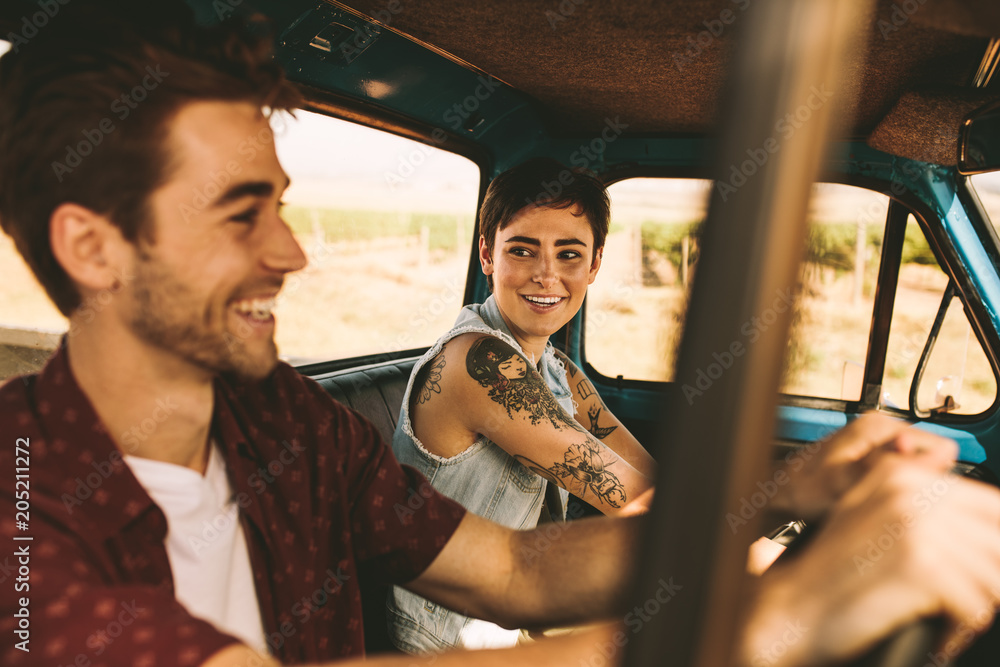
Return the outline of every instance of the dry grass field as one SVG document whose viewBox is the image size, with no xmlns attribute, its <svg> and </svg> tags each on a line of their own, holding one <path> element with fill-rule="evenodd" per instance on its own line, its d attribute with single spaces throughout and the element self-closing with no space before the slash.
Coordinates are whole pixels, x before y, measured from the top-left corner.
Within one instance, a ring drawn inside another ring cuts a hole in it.
<svg viewBox="0 0 1000 667">
<path fill-rule="evenodd" d="M 627 252 L 610 237 L 601 274 L 591 289 L 588 302 L 586 350 L 589 362 L 605 375 L 654 380 L 671 380 L 687 297 L 685 289 L 679 286 L 644 287 L 636 283 Z M 858 400 L 872 314 L 872 297 L 868 293 L 857 306 L 852 303 L 853 274 L 814 268 L 805 272 L 802 295 L 796 303 L 797 311 L 782 390 L 789 394 Z M 909 406 L 909 387 L 948 279 L 936 266 L 906 264 L 901 270 L 889 343 L 883 399 L 904 408 Z M 925 373 L 917 405 L 924 409 L 940 405 L 934 386 L 939 378 L 948 378 L 940 388 L 956 397 L 961 413 L 976 414 L 992 405 L 997 386 L 988 362 L 957 301 L 949 311 Z"/>
<path fill-rule="evenodd" d="M 322 243 L 307 234 L 299 238 L 310 257 L 309 268 L 288 278 L 278 310 L 277 342 L 283 357 L 296 361 L 340 358 L 426 346 L 450 327 L 461 305 L 467 259 L 454 250 L 424 250 L 416 236 Z M 605 375 L 656 380 L 670 379 L 687 296 L 681 286 L 645 287 L 638 278 L 628 229 L 609 236 L 603 267 L 590 293 L 586 329 L 587 359 Z M 784 388 L 789 393 L 835 398 L 860 396 L 860 366 L 863 362 L 871 318 L 871 296 L 857 306 L 851 304 L 852 275 L 831 270 L 811 271 L 801 298 Z M 935 267 L 905 265 L 900 279 L 884 388 L 894 405 L 908 406 L 909 384 L 945 285 L 943 274 Z M 942 389 L 955 395 L 963 413 L 976 413 L 989 406 L 996 392 L 994 377 L 959 307 L 950 312 L 929 368 L 919 402 L 922 408 L 939 404 L 933 386 L 937 379 L 950 376 Z M 49 303 L 5 236 L 0 238 L 0 262 L 4 276 L 0 297 L 0 326 L 64 331 L 67 323 Z M 24 372 L 24 358 L 5 364 L 0 357 L 0 373 Z"/>
</svg>

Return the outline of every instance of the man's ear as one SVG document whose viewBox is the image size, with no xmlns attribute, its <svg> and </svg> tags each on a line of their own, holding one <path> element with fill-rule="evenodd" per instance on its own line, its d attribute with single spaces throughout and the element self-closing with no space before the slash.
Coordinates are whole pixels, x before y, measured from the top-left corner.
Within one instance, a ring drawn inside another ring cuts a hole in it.
<svg viewBox="0 0 1000 667">
<path fill-rule="evenodd" d="M 53 254 L 68 276 L 83 289 L 96 291 L 115 288 L 118 276 L 123 275 L 122 264 L 125 259 L 126 247 L 131 245 L 124 239 L 119 228 L 105 217 L 75 203 L 63 203 L 54 210 L 49 220 L 49 232 L 50 244 Z"/>
<path fill-rule="evenodd" d="M 596 278 L 603 259 L 603 246 L 596 249 L 593 262 L 592 263 L 589 274 L 588 284 L 592 284 Z"/>
<path fill-rule="evenodd" d="M 484 275 L 489 276 L 493 274 L 494 268 L 491 255 L 486 243 L 485 237 L 481 234 L 479 241 L 479 256 Z"/>
</svg>

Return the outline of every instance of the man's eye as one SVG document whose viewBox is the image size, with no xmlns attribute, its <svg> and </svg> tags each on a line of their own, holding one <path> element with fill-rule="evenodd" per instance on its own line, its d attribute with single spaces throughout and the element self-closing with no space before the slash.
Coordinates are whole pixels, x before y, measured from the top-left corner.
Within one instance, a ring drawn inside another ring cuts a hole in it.
<svg viewBox="0 0 1000 667">
<path fill-rule="evenodd" d="M 526 257 L 530 256 L 530 252 L 528 249 L 520 247 L 514 247 L 509 250 L 509 253 L 515 256 L 522 257 Z"/>
<path fill-rule="evenodd" d="M 574 251 L 564 251 L 561 255 L 563 259 L 576 259 L 582 257 L 581 253 Z"/>
<path fill-rule="evenodd" d="M 259 209 L 255 207 L 246 210 L 231 217 L 230 220 L 235 222 L 244 223 L 255 223 L 259 214 Z"/>
</svg>

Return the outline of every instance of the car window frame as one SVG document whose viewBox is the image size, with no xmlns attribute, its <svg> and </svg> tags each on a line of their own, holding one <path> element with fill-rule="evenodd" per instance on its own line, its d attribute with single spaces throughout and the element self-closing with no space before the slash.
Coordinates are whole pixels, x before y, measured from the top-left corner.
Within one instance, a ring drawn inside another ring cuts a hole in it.
<svg viewBox="0 0 1000 667">
<path fill-rule="evenodd" d="M 879 405 L 878 409 L 897 416 L 920 421 L 951 426 L 982 422 L 990 418 L 1000 407 L 1000 362 L 995 351 L 1000 349 L 1000 334 L 989 323 L 989 316 L 982 301 L 968 297 L 976 291 L 966 270 L 956 270 L 961 264 L 939 217 L 925 201 L 905 183 L 852 173 L 824 171 L 818 182 L 859 187 L 885 196 L 903 206 L 917 222 L 941 269 L 956 284 L 956 295 L 961 301 L 969 323 L 991 367 L 998 388 L 992 404 L 984 411 L 970 415 L 945 413 L 922 419 L 916 416 L 912 409 L 902 410 Z M 621 390 L 636 389 L 661 393 L 676 390 L 675 381 L 659 381 L 609 376 L 602 373 L 586 360 L 586 312 L 587 300 L 581 310 L 564 332 L 555 335 L 566 348 L 575 349 L 577 356 L 571 355 L 595 385 Z M 978 215 L 979 221 L 973 221 L 981 242 L 1000 267 L 1000 238 L 989 223 L 984 211 L 967 179 L 956 174 L 956 184 L 962 204 L 970 218 Z M 863 394 L 858 401 L 783 393 L 779 393 L 779 405 L 856 414 L 877 407 L 865 403 Z M 666 167 L 662 168 L 633 167 L 605 174 L 605 186 L 633 178 L 670 178 L 707 179 L 707 168 Z M 877 339 L 873 336 L 874 310 L 878 304 L 873 304 L 873 318 L 868 330 L 868 345 L 864 355 L 866 369 Z M 886 328 L 883 346 L 887 346 L 891 326 Z M 579 330 L 578 340 L 572 340 L 574 328 Z"/>
</svg>

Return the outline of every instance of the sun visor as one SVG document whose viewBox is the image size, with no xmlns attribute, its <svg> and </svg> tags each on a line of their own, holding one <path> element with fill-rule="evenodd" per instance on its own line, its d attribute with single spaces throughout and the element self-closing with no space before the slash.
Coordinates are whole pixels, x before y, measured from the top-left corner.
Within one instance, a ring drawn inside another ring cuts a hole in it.
<svg viewBox="0 0 1000 667">
<path fill-rule="evenodd" d="M 882 119 L 868 138 L 868 145 L 878 150 L 895 155 L 921 161 L 949 166 L 956 166 L 959 128 L 966 116 L 996 97 L 980 90 L 907 92 L 903 95 L 892 110 Z"/>
</svg>

